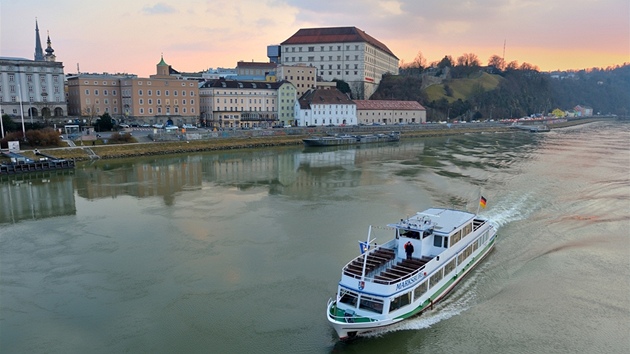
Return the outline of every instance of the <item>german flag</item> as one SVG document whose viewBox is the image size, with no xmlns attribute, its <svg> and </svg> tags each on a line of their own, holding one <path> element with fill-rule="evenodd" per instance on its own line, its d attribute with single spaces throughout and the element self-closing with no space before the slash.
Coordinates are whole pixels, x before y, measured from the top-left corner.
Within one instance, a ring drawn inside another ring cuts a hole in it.
<svg viewBox="0 0 630 354">
<path fill-rule="evenodd" d="M 480 198 L 480 202 L 479 202 L 481 207 L 484 208 L 486 207 L 486 198 L 482 196 Z"/>
</svg>

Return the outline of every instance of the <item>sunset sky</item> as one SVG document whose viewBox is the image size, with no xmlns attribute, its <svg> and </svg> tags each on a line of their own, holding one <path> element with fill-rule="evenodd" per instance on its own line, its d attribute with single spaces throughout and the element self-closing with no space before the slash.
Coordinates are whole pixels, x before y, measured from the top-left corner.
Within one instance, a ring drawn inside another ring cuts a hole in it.
<svg viewBox="0 0 630 354">
<path fill-rule="evenodd" d="M 235 67 L 237 61 L 267 61 L 266 45 L 281 43 L 301 28 L 355 26 L 384 43 L 398 58 L 407 63 L 412 62 L 420 50 L 428 62 L 438 61 L 446 55 L 456 58 L 464 53 L 476 53 L 484 66 L 492 54 L 502 56 L 505 42 L 505 60 L 536 65 L 543 71 L 606 67 L 630 62 L 630 1 L 624 0 L 331 0 L 308 1 L 288 0 L 114 0 L 102 1 L 80 0 L 3 0 L 0 4 L 0 56 L 33 59 L 35 44 L 35 19 L 39 24 L 42 46 L 46 48 L 46 36 L 48 31 L 58 60 L 64 63 L 66 73 L 76 73 L 78 63 L 81 72 L 133 73 L 143 77 L 153 74 L 163 52 L 165 61 L 178 71 L 193 72 L 219 67 Z"/>
</svg>

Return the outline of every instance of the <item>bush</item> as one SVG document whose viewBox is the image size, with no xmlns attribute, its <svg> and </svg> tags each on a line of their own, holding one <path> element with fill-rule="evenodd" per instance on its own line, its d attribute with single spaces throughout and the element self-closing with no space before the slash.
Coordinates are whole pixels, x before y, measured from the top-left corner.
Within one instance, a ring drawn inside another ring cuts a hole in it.
<svg viewBox="0 0 630 354">
<path fill-rule="evenodd" d="M 51 128 L 46 128 L 38 130 L 30 130 L 26 131 L 26 137 L 28 145 L 35 147 L 61 146 L 62 142 L 58 132 Z"/>
<path fill-rule="evenodd" d="M 114 132 L 109 139 L 109 142 L 114 144 L 123 143 L 131 143 L 136 142 L 135 138 L 129 133 L 123 133 L 121 134 L 117 132 Z"/>
</svg>

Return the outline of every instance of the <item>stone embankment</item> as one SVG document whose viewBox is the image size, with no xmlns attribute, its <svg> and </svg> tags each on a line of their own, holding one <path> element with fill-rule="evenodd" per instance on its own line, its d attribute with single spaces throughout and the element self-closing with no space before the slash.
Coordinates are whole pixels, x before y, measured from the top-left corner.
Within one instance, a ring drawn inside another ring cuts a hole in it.
<svg viewBox="0 0 630 354">
<path fill-rule="evenodd" d="M 300 145 L 307 134 L 281 134 L 279 135 L 269 135 L 227 138 L 223 137 L 200 140 L 182 140 L 172 141 L 93 146 L 89 148 L 80 146 L 49 149 L 41 149 L 59 158 L 74 159 L 78 161 L 98 158 L 102 159 L 125 158 L 142 156 L 174 154 L 206 151 L 257 148 L 277 146 Z M 401 139 L 424 137 L 455 135 L 488 132 L 506 132 L 511 130 L 508 124 L 472 124 L 456 124 L 449 126 L 434 124 L 414 127 L 404 126 L 384 126 L 377 129 L 384 131 L 401 130 Z M 580 120 L 567 122 L 553 126 L 553 128 L 589 123 L 597 120 Z M 327 128 L 326 130 L 318 130 L 315 134 L 347 133 L 344 129 Z M 376 133 L 374 127 L 366 127 L 365 133 Z M 356 134 L 361 133 L 356 131 L 356 126 L 351 133 Z"/>
</svg>

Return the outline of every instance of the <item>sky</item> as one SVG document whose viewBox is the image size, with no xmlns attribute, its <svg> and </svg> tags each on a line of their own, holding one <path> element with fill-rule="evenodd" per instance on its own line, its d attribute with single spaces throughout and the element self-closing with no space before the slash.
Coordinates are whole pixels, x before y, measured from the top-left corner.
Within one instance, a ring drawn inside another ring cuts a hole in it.
<svg viewBox="0 0 630 354">
<path fill-rule="evenodd" d="M 543 71 L 601 68 L 630 63 L 630 0 L 320 0 L 316 1 L 280 0 L 55 0 L 0 0 L 0 56 L 34 59 L 36 19 L 44 49 L 48 32 L 58 61 L 64 62 L 64 73 L 88 72 L 93 73 L 129 73 L 144 77 L 154 74 L 161 57 L 177 71 L 196 72 L 218 67 L 234 68 L 238 61 L 269 62 L 265 52 L 268 45 L 281 43 L 302 28 L 355 26 L 383 43 L 404 63 L 412 63 L 419 53 L 431 64 L 449 55 L 455 59 L 465 53 L 474 53 L 485 66 L 492 55 L 504 56 L 506 62 L 530 63 Z"/>
</svg>

